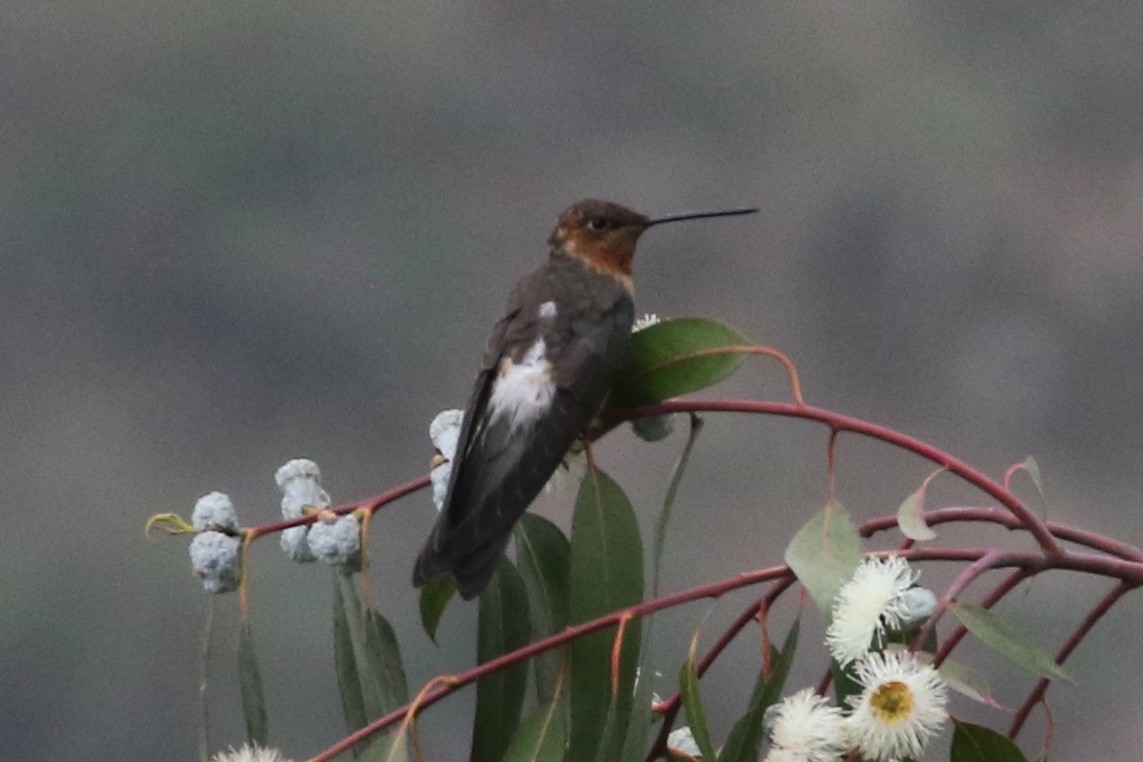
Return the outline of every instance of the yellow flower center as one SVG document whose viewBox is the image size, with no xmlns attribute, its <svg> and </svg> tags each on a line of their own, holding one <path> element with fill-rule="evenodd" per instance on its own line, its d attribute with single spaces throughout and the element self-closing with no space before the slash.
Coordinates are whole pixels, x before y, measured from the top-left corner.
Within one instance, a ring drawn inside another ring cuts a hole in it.
<svg viewBox="0 0 1143 762">
<path fill-rule="evenodd" d="M 880 686 L 873 694 L 870 700 L 871 711 L 876 720 L 889 726 L 895 725 L 908 721 L 914 710 L 914 697 L 907 685 L 899 681 L 889 681 Z"/>
</svg>

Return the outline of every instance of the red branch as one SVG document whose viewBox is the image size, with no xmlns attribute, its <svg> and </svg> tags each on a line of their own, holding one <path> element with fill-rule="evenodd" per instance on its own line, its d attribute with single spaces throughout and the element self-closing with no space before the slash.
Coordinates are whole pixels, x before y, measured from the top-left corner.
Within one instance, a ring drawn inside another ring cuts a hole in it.
<svg viewBox="0 0 1143 762">
<path fill-rule="evenodd" d="M 673 399 L 620 413 L 623 419 L 647 417 L 673 413 L 736 412 L 790 417 L 816 421 L 829 426 L 832 431 L 846 431 L 877 439 L 914 453 L 943 467 L 990 495 L 1015 515 L 1034 537 L 1044 552 L 1051 557 L 1062 551 L 1044 522 L 1007 488 L 966 463 L 922 441 L 883 426 L 820 408 L 792 403 L 764 402 L 748 400 L 705 400 Z"/>
<path fill-rule="evenodd" d="M 1026 578 L 1052 568 L 1096 574 L 1119 580 L 1119 584 L 1098 603 L 1061 647 L 1056 660 L 1062 663 L 1098 621 L 1126 591 L 1143 584 L 1143 551 L 1124 543 L 1061 524 L 1043 521 L 1007 487 L 1008 473 L 1003 484 L 940 449 L 886 427 L 804 404 L 737 400 L 703 400 L 673 399 L 636 409 L 620 411 L 611 422 L 675 413 L 725 412 L 783 416 L 820 422 L 830 428 L 829 452 L 830 492 L 832 497 L 836 438 L 843 431 L 880 440 L 933 462 L 995 499 L 1007 511 L 986 507 L 954 507 L 927 511 L 924 517 L 930 526 L 951 522 L 989 522 L 1010 530 L 1025 529 L 1033 536 L 1042 552 L 1006 552 L 994 549 L 917 548 L 907 541 L 901 549 L 875 555 L 896 554 L 913 561 L 948 561 L 968 564 L 942 597 L 942 611 L 978 577 L 991 569 L 1009 568 L 1013 571 L 982 600 L 989 609 Z M 744 609 L 699 663 L 699 675 L 703 674 L 742 629 L 764 611 L 795 581 L 787 566 L 757 570 L 654 599 L 581 624 L 480 665 L 457 676 L 437 678 L 425 687 L 415 702 L 388 713 L 313 758 L 311 762 L 328 760 L 363 740 L 403 720 L 410 723 L 421 710 L 485 676 L 589 634 L 615 626 L 630 619 L 705 598 L 717 598 L 732 590 L 769 581 L 776 582 L 767 595 Z M 333 513 L 344 514 L 359 510 L 372 512 L 430 484 L 426 475 L 366 501 L 335 507 Z M 649 758 L 660 752 L 681 703 L 677 694 L 655 707 L 663 715 L 663 726 Z M 1033 708 L 1042 701 L 1049 681 L 1041 679 L 1015 717 L 1009 736 L 1017 734 Z M 248 529 L 250 539 L 315 521 L 314 515 Z M 885 516 L 863 523 L 859 532 L 867 537 L 896 525 L 896 516 Z M 934 657 L 937 663 L 946 658 L 967 632 L 958 626 Z M 1099 553 L 1095 554 L 1063 549 L 1059 541 L 1074 543 Z M 919 639 L 935 627 L 940 611 L 927 624 Z"/>
<path fill-rule="evenodd" d="M 329 509 L 333 513 L 340 515 L 351 513 L 357 510 L 363 510 L 374 513 L 381 508 L 411 493 L 429 486 L 431 477 L 425 475 L 367 500 L 346 504 Z M 291 528 L 295 526 L 312 524 L 317 518 L 317 513 L 256 527 L 247 530 L 252 539 Z"/>
<path fill-rule="evenodd" d="M 701 599 L 718 598 L 731 591 L 771 580 L 793 576 L 787 566 L 757 570 L 648 601 L 566 629 L 560 633 L 532 643 L 522 648 L 491 660 L 461 674 L 451 677 L 446 684 L 441 684 L 421 695 L 415 709 L 419 712 L 463 687 L 483 677 L 590 634 L 619 624 L 621 620 L 646 616 L 658 611 Z M 345 751 L 376 733 L 404 719 L 413 705 L 409 704 L 392 711 L 340 741 L 309 760 L 309 762 L 324 762 Z"/>
</svg>

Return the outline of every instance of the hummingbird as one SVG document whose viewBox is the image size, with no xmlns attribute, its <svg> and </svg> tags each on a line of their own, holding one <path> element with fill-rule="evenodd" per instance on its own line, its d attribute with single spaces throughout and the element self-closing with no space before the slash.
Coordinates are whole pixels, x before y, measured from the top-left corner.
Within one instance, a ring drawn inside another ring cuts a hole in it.
<svg viewBox="0 0 1143 762">
<path fill-rule="evenodd" d="M 412 578 L 416 587 L 451 572 L 464 599 L 472 599 L 486 586 L 507 546 L 513 527 L 603 407 L 617 371 L 623 366 L 634 319 L 632 265 L 637 241 L 648 228 L 674 221 L 754 213 L 756 208 L 679 214 L 651 218 L 614 203 L 588 198 L 563 210 L 549 239 L 548 261 L 519 281 L 510 292 L 504 316 L 496 323 L 465 411 L 444 504 L 416 562 Z"/>
</svg>

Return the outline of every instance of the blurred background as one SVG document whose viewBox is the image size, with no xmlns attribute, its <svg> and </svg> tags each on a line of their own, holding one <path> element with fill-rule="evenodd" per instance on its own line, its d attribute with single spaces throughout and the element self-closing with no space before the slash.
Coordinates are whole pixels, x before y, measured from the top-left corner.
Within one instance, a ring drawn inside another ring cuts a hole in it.
<svg viewBox="0 0 1143 762">
<path fill-rule="evenodd" d="M 642 241 L 636 272 L 639 312 L 716 317 L 796 360 L 809 402 L 892 426 L 941 446 L 996 476 L 1031 453 L 1044 471 L 1045 500 L 1023 479 L 1018 490 L 1047 515 L 1138 544 L 1143 426 L 1137 391 L 1143 367 L 1143 46 L 1143 6 L 1135 2 L 628 4 L 326 3 L 10 0 L 0 23 L 0 239 L 6 262 L 0 281 L 0 412 L 8 506 L 0 539 L 0 681 L 5 695 L 0 744 L 5 759 L 193 759 L 198 732 L 197 653 L 207 598 L 190 572 L 185 538 L 143 537 L 149 514 L 189 510 L 201 493 L 227 491 L 250 526 L 279 515 L 273 471 L 292 456 L 316 459 L 337 503 L 367 497 L 424 473 L 431 453 L 426 427 L 439 409 L 463 405 L 490 327 L 515 279 L 540 263 L 557 212 L 585 195 L 615 200 L 650 214 L 755 204 L 759 216 L 657 228 Z M 779 561 L 787 540 L 826 498 L 825 429 L 802 421 L 710 416 L 676 509 L 662 588 L 671 591 Z M 251 611 L 269 698 L 272 740 L 294 759 L 312 755 L 344 734 L 329 648 L 331 572 L 286 561 L 272 539 L 254 546 Z M 1058 726 L 1052 758 L 1136 759 L 1140 747 L 1138 597 L 1129 595 L 1090 635 L 1068 665 L 1078 681 L 1049 692 Z M 424 492 L 380 514 L 371 539 L 374 597 L 398 630 L 413 686 L 473 663 L 475 606 L 451 607 L 437 648 L 421 633 L 409 577 L 414 554 L 436 514 Z M 846 436 L 839 446 L 838 496 L 860 520 L 891 511 L 931 470 L 916 458 Z M 1036 580 L 1001 606 L 1054 651 L 1107 585 L 1061 573 Z M 627 488 L 649 536 L 683 433 L 649 446 L 621 430 L 600 446 L 598 460 Z M 233 656 L 237 600 L 216 600 L 211 749 L 242 741 Z M 663 616 L 656 628 L 665 695 L 696 626 L 709 643 L 750 597 L 733 597 Z M 745 708 L 759 643 L 748 634 L 703 683 L 717 738 Z M 472 692 L 432 709 L 420 723 L 430 760 L 459 758 L 467 748 Z M 787 385 L 777 365 L 753 361 L 717 394 L 786 399 Z M 998 701 L 1018 705 L 1032 680 L 972 646 L 958 654 L 990 674 Z M 790 688 L 818 680 L 820 622 L 807 611 L 805 656 Z M 983 498 L 943 477 L 933 484 L 929 504 L 979 504 Z M 1028 544 L 1021 538 L 948 530 L 940 542 Z M 572 495 L 542 497 L 535 509 L 567 526 Z M 1006 730 L 1009 717 L 956 700 L 954 711 Z M 1037 751 L 1045 723 L 1038 712 L 1022 746 Z M 922 581 L 939 586 L 955 569 L 929 566 Z"/>
</svg>

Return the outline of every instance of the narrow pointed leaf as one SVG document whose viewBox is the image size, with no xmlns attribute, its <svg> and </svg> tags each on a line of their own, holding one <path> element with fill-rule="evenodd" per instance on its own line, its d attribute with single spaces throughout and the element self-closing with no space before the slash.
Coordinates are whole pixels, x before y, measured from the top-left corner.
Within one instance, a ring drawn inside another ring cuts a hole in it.
<svg viewBox="0 0 1143 762">
<path fill-rule="evenodd" d="M 760 672 L 753 692 L 748 710 L 734 725 L 718 758 L 719 762 L 753 762 L 759 758 L 759 751 L 764 733 L 764 721 L 766 710 L 780 699 L 794 658 L 801 621 L 795 619 L 780 651 L 771 646 L 771 673 L 768 677 Z"/>
<path fill-rule="evenodd" d="M 530 513 L 525 513 L 516 528 L 516 544 L 519 569 L 527 593 L 533 640 L 563 631 L 568 624 L 570 544 L 561 530 L 549 521 Z M 537 656 L 534 661 L 538 699 L 543 705 L 553 701 L 564 659 L 563 650 L 553 650 Z"/>
<path fill-rule="evenodd" d="M 910 539 L 918 541 L 930 541 L 936 538 L 938 534 L 929 527 L 924 518 L 923 511 L 925 488 L 922 486 L 908 496 L 900 505 L 897 512 L 897 523 L 903 534 Z"/>
<path fill-rule="evenodd" d="M 376 609 L 370 608 L 366 611 L 366 646 L 374 656 L 375 668 L 380 672 L 383 699 L 385 704 L 384 710 L 389 711 L 408 702 L 408 687 L 398 642 L 391 624 Z"/>
<path fill-rule="evenodd" d="M 661 322 L 632 334 L 628 352 L 628 362 L 612 391 L 612 406 L 617 408 L 648 404 L 702 389 L 728 378 L 738 369 L 745 354 L 741 349 L 750 345 L 749 341 L 736 331 L 718 322 L 703 318 L 682 318 Z"/>
<path fill-rule="evenodd" d="M 970 667 L 962 663 L 947 659 L 941 663 L 938 671 L 942 679 L 951 689 L 973 700 L 998 709 L 1003 709 L 1002 705 L 991 695 L 990 688 L 984 676 Z"/>
<path fill-rule="evenodd" d="M 249 620 L 243 617 L 239 634 L 238 657 L 241 694 L 242 703 L 248 743 L 263 746 L 268 745 L 268 718 L 260 671 Z"/>
<path fill-rule="evenodd" d="M 408 762 L 408 749 L 406 737 L 399 726 L 390 729 L 383 735 L 376 736 L 372 739 L 363 743 L 364 749 L 359 752 L 355 749 L 354 755 L 358 762 Z"/>
<path fill-rule="evenodd" d="M 985 727 L 960 721 L 953 717 L 954 729 L 950 753 L 950 762 L 1026 762 L 1026 758 L 1015 744 L 1002 734 Z"/>
<path fill-rule="evenodd" d="M 1070 676 L 1045 649 L 1034 643 L 1011 622 L 992 611 L 971 603 L 958 602 L 950 606 L 951 611 L 974 636 L 1013 662 L 1036 676 L 1073 682 Z"/>
<path fill-rule="evenodd" d="M 661 560 L 666 541 L 667 530 L 677 493 L 690 458 L 691 453 L 703 426 L 703 420 L 696 415 L 691 415 L 690 420 L 690 428 L 687 440 L 679 460 L 674 468 L 668 488 L 656 527 L 655 542 L 653 551 L 652 570 L 652 597 L 658 595 Z"/>
<path fill-rule="evenodd" d="M 484 663 L 526 645 L 530 638 L 526 591 L 519 572 L 508 560 L 502 559 L 488 586 L 480 597 L 478 620 L 478 662 Z M 478 682 L 471 754 L 471 760 L 495 760 L 503 757 L 519 722 L 527 683 L 527 662 L 522 662 L 486 676 Z"/>
<path fill-rule="evenodd" d="M 643 595 L 643 553 L 638 524 L 631 505 L 619 486 L 602 472 L 592 471 L 581 482 L 574 514 L 571 544 L 571 579 L 570 622 L 583 622 L 640 603 Z M 576 640 L 570 647 L 570 705 L 571 715 L 570 748 L 576 750 L 576 759 L 617 759 L 627 734 L 640 641 L 640 622 L 632 619 L 625 629 L 616 679 L 617 689 L 613 695 L 611 655 L 617 631 L 610 629 Z"/>
<path fill-rule="evenodd" d="M 616 758 L 622 762 L 643 762 L 650 747 L 652 730 L 656 728 L 652 722 L 653 680 L 655 671 L 650 663 L 647 647 L 654 620 L 648 620 L 643 623 L 641 635 L 642 639 L 639 664 L 626 735 L 621 752 Z"/>
<path fill-rule="evenodd" d="M 364 726 L 368 721 L 363 698 L 346 610 L 346 605 L 357 605 L 356 599 L 346 602 L 342 585 L 335 583 L 334 596 L 333 624 L 334 656 L 335 668 L 342 705 L 348 731 L 353 732 Z"/>
<path fill-rule="evenodd" d="M 553 705 L 543 711 L 530 714 L 521 721 L 504 757 L 504 762 L 557 762 L 564 759 L 567 736 L 566 720 L 558 705 Z"/>
<path fill-rule="evenodd" d="M 1029 456 L 1023 461 L 1022 466 L 1032 481 L 1037 491 L 1042 499 L 1044 496 L 1044 492 L 1040 467 L 1034 457 Z"/>
<path fill-rule="evenodd" d="M 352 679 L 342 677 L 341 670 L 349 668 L 350 658 L 356 673 L 356 684 L 366 723 L 407 702 L 407 682 L 397 642 L 390 625 L 380 613 L 364 605 L 353 575 L 338 572 L 336 578 L 341 613 L 345 616 L 345 631 L 349 642 L 347 650 L 337 639 L 337 609 L 335 609 L 335 660 L 344 709 L 353 683 Z M 394 745 L 400 741 L 395 735 L 389 734 L 372 739 L 363 755 L 370 759 L 385 759 Z M 346 709 L 347 722 L 353 721 Z"/>
<path fill-rule="evenodd" d="M 828 619 L 838 590 L 853 574 L 863 557 L 859 537 L 847 512 L 839 502 L 831 499 L 822 510 L 796 534 L 786 549 L 785 560 Z"/>
<path fill-rule="evenodd" d="M 455 580 L 450 574 L 430 581 L 420 589 L 419 606 L 423 629 L 434 643 L 437 627 L 448 603 L 454 596 L 457 589 Z"/>
<path fill-rule="evenodd" d="M 704 708 L 701 701 L 696 653 L 698 640 L 697 631 L 692 639 L 687 658 L 680 669 L 679 682 L 682 701 L 692 735 L 704 759 L 715 760 L 717 756 L 710 735 Z"/>
</svg>

